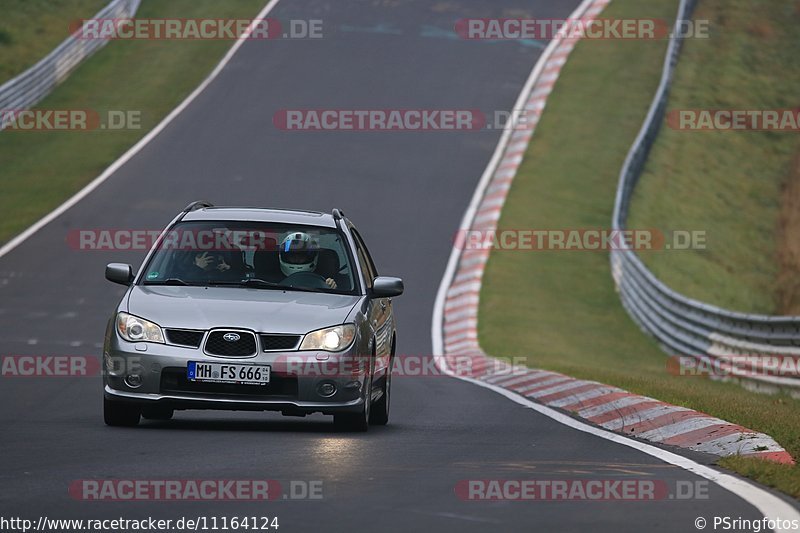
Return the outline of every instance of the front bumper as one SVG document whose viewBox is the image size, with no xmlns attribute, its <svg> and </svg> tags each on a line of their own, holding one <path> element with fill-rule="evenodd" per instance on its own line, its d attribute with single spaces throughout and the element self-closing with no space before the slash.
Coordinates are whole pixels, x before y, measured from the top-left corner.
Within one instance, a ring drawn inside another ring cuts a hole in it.
<svg viewBox="0 0 800 533">
<path fill-rule="evenodd" d="M 337 353 L 317 352 L 262 352 L 252 357 L 228 358 L 206 355 L 202 349 L 152 343 L 133 343 L 125 341 L 114 335 L 107 341 L 104 353 L 104 395 L 108 400 L 137 404 L 143 407 L 156 407 L 168 409 L 194 409 L 278 411 L 288 415 L 303 415 L 319 412 L 325 414 L 356 412 L 363 409 L 365 384 L 370 361 L 356 353 L 355 343 L 349 350 Z M 186 376 L 188 361 L 203 361 L 271 365 L 271 382 L 266 385 L 239 385 L 190 381 Z M 336 392 L 327 397 L 320 394 L 319 388 L 323 383 L 334 384 Z M 127 378 L 132 375 L 138 375 L 137 386 L 132 386 Z"/>
</svg>

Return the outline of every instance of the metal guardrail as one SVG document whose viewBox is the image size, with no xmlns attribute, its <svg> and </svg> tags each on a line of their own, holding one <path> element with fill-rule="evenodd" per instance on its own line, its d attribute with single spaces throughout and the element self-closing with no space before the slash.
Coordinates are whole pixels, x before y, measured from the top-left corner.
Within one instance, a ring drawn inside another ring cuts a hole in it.
<svg viewBox="0 0 800 533">
<path fill-rule="evenodd" d="M 796 373 L 776 375 L 771 365 L 777 360 L 767 356 L 777 356 L 785 361 L 793 359 L 796 367 L 800 353 L 800 317 L 769 316 L 734 312 L 691 299 L 672 290 L 654 276 L 632 250 L 613 250 L 610 257 L 612 273 L 623 304 L 630 315 L 645 332 L 655 337 L 664 349 L 671 354 L 689 356 L 709 364 L 721 364 L 728 356 L 752 356 L 752 368 L 729 368 L 730 375 L 747 388 L 764 392 L 786 391 L 793 396 L 800 397 L 800 376 Z M 613 230 L 621 230 L 625 228 L 631 196 L 665 116 L 669 90 L 683 41 L 679 35 L 670 40 L 661 81 L 646 119 L 623 165 L 617 190 L 612 222 Z M 676 25 L 682 20 L 689 20 L 698 0 L 681 0 Z"/>
<path fill-rule="evenodd" d="M 0 85 L 0 110 L 11 111 L 20 111 L 30 108 L 40 101 L 68 76 L 80 63 L 109 42 L 104 39 L 80 39 L 72 35 L 66 39 L 48 55 L 24 72 Z M 141 0 L 112 0 L 109 4 L 96 14 L 94 18 L 103 19 L 129 18 L 135 15 Z M 0 131 L 6 126 L 10 117 L 6 116 L 4 121 L 0 123 Z"/>
</svg>

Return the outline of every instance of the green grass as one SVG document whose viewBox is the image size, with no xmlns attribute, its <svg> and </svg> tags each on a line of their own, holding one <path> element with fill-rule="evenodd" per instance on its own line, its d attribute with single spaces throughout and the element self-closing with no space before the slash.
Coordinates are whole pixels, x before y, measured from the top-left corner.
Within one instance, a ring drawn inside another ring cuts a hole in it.
<svg viewBox="0 0 800 533">
<path fill-rule="evenodd" d="M 643 260 L 660 279 L 675 290 L 699 300 L 735 310 L 768 314 L 780 314 L 778 276 L 778 230 L 783 185 L 789 177 L 793 159 L 800 150 L 800 136 L 795 132 L 689 132 L 663 127 L 632 200 L 629 227 L 703 230 L 707 231 L 707 250 L 643 254 Z M 700 2 L 694 18 L 711 20 L 711 39 L 689 39 L 683 51 L 669 101 L 669 109 L 757 109 L 796 108 L 800 80 L 800 39 L 796 38 L 800 20 L 800 7 L 794 2 L 767 0 L 707 0 Z"/>
<path fill-rule="evenodd" d="M 0 84 L 18 74 L 34 64 L 45 56 L 68 36 L 70 21 L 92 17 L 111 0 L 4 0 L 2 6 L 2 17 L 0 17 Z"/>
<path fill-rule="evenodd" d="M 613 283 L 606 252 L 508 251 L 493 252 L 488 263 L 480 298 L 479 335 L 483 349 L 497 356 L 526 357 L 531 366 L 563 372 L 579 378 L 596 380 L 675 404 L 688 407 L 770 434 L 794 456 L 800 459 L 800 402 L 783 396 L 766 396 L 748 392 L 738 386 L 705 379 L 673 376 L 666 371 L 667 356 L 637 328 L 623 309 Z M 581 41 L 567 63 L 536 132 L 534 140 L 514 182 L 498 227 L 511 229 L 609 228 L 620 167 L 641 125 L 659 81 L 666 42 Z M 800 467 L 773 465 L 757 460 L 723 460 L 725 466 L 800 498 Z M 602 16 L 625 18 L 674 18 L 678 0 L 615 0 Z"/>
<path fill-rule="evenodd" d="M 0 184 L 4 193 L 0 196 L 0 243 L 26 228 L 84 186 L 151 129 L 200 83 L 232 45 L 234 41 L 164 41 L 113 41 L 80 67 L 38 107 L 45 109 L 135 110 L 141 112 L 142 128 L 138 130 L 97 131 L 0 132 Z M 144 0 L 136 16 L 154 18 L 255 17 L 266 0 L 172 0 L 168 2 Z"/>
</svg>

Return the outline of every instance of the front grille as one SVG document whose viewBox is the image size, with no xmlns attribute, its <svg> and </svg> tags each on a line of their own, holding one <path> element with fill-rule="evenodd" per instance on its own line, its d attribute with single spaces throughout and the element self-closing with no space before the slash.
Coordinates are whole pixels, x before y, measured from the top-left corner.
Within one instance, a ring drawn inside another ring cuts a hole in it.
<svg viewBox="0 0 800 533">
<path fill-rule="evenodd" d="M 227 357 L 245 357 L 255 355 L 257 352 L 255 335 L 251 332 L 219 330 L 210 333 L 205 345 L 205 350 L 208 354 Z M 239 336 L 239 340 L 231 341 L 223 339 L 226 334 L 234 334 Z"/>
<path fill-rule="evenodd" d="M 172 329 L 167 329 L 166 331 L 167 343 L 172 344 L 196 348 L 200 346 L 204 333 L 203 331 Z"/>
<path fill-rule="evenodd" d="M 263 351 L 292 350 L 297 347 L 300 340 L 300 335 L 286 335 L 260 334 L 261 348 Z"/>
<path fill-rule="evenodd" d="M 269 384 L 263 385 L 229 384 L 223 383 L 197 382 L 188 380 L 186 373 L 186 368 L 167 367 L 162 370 L 160 388 L 161 394 L 178 393 L 178 394 L 219 395 L 234 397 L 244 400 L 249 399 L 296 399 L 298 395 L 298 381 L 297 377 L 282 376 L 272 372 Z"/>
</svg>

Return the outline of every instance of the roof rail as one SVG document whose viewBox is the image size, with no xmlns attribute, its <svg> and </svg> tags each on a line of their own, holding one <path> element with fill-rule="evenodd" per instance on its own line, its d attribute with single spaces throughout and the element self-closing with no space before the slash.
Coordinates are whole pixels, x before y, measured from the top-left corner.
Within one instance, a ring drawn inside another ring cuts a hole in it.
<svg viewBox="0 0 800 533">
<path fill-rule="evenodd" d="M 332 215 L 335 220 L 341 220 L 344 216 L 342 212 L 339 209 L 335 208 L 332 211 Z"/>
<path fill-rule="evenodd" d="M 183 209 L 183 213 L 187 213 L 203 208 L 214 207 L 214 205 L 208 202 L 200 201 L 194 201 L 188 205 Z"/>
</svg>

